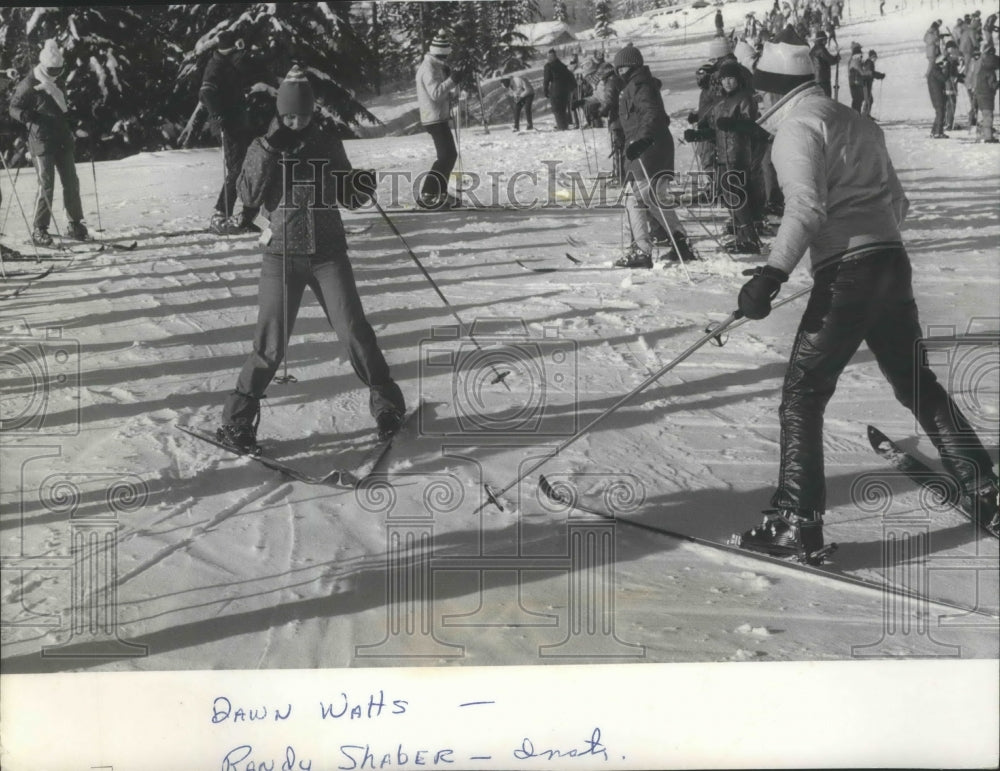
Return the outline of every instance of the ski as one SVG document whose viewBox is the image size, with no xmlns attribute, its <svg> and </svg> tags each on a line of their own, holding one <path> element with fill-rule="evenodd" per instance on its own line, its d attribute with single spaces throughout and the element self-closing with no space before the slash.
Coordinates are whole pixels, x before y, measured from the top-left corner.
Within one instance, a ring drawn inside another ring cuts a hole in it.
<svg viewBox="0 0 1000 771">
<path fill-rule="evenodd" d="M 131 251 L 137 248 L 138 242 L 134 240 L 129 243 L 123 242 L 114 242 L 88 235 L 85 239 L 76 239 L 66 236 L 58 236 L 59 244 L 57 248 L 72 251 L 89 251 L 86 249 L 74 249 L 75 246 L 93 245 L 90 248 L 95 251 L 103 251 L 107 250 L 118 251 Z"/>
<path fill-rule="evenodd" d="M 105 250 L 104 244 L 91 245 L 87 245 L 87 242 L 74 242 L 77 246 L 66 243 L 54 243 L 49 246 L 34 243 L 30 238 L 23 242 L 37 251 L 41 254 L 45 254 L 55 258 L 65 257 L 69 255 L 95 255 Z"/>
<path fill-rule="evenodd" d="M 530 272 L 539 273 L 549 273 L 556 272 L 563 269 L 556 267 L 534 267 L 525 263 L 519 259 L 515 259 L 515 263 L 523 269 Z M 565 256 L 575 265 L 582 265 L 583 263 L 566 252 Z"/>
<path fill-rule="evenodd" d="M 966 518 L 976 523 L 993 537 L 1000 537 L 997 532 L 978 522 L 975 511 L 964 505 L 961 495 L 948 495 L 949 491 L 956 494 L 960 489 L 958 482 L 948 475 L 952 485 L 941 485 L 941 479 L 947 473 L 935 471 L 918 459 L 903 450 L 883 433 L 873 426 L 868 425 L 867 432 L 870 443 L 877 454 L 888 462 L 892 467 L 901 472 L 918 485 L 934 494 L 938 501 L 954 508 Z"/>
<path fill-rule="evenodd" d="M 18 283 L 18 286 L 5 294 L 0 295 L 0 300 L 10 299 L 16 297 L 29 287 L 34 282 L 44 278 L 54 271 L 54 266 L 50 265 L 41 271 L 27 276 L 19 274 L 12 274 L 7 276 L 6 280 Z"/>
<path fill-rule="evenodd" d="M 193 428 L 181 425 L 175 426 L 187 434 L 240 457 L 246 457 L 286 476 L 294 480 L 317 486 L 321 484 L 333 485 L 354 486 L 351 482 L 345 479 L 345 475 L 349 477 L 349 472 L 336 469 L 323 476 L 310 476 L 294 468 L 263 453 L 245 452 L 231 445 L 219 440 L 212 434 Z"/>
<path fill-rule="evenodd" d="M 373 222 L 363 226 L 357 227 L 349 227 L 345 226 L 345 233 L 348 235 L 361 235 L 366 233 L 370 231 L 373 227 Z"/>
<path fill-rule="evenodd" d="M 375 445 L 368 452 L 350 475 L 355 487 L 372 475 L 380 462 L 388 452 L 396 438 L 406 429 L 413 419 L 422 409 L 424 401 L 420 401 L 415 409 L 406 414 L 398 429 L 390 436 L 381 440 L 377 440 Z"/>
<path fill-rule="evenodd" d="M 831 579 L 854 587 L 868 589 L 950 609 L 995 619 L 999 616 L 976 607 L 934 598 L 885 582 L 874 581 L 844 573 L 831 563 L 811 564 L 769 555 L 764 553 L 745 549 L 731 544 L 690 535 L 659 526 L 650 525 L 584 505 L 559 493 L 544 476 L 539 476 L 539 488 L 550 500 L 581 512 L 626 525 L 645 531 L 752 559 L 817 576 Z M 832 544 L 823 549 L 825 557 L 837 547 Z"/>
</svg>

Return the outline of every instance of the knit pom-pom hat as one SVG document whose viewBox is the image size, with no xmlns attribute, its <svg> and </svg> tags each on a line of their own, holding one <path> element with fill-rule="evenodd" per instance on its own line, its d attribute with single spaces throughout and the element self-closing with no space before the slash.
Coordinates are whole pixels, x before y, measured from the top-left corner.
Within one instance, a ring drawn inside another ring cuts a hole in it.
<svg viewBox="0 0 1000 771">
<path fill-rule="evenodd" d="M 435 36 L 432 40 L 429 49 L 429 53 L 435 56 L 444 58 L 450 56 L 452 52 L 452 47 L 447 34 L 447 31 L 442 29 Z"/>
<path fill-rule="evenodd" d="M 279 115 L 302 114 L 311 114 L 314 108 L 315 100 L 313 91 L 304 71 L 296 63 L 289 71 L 279 87 L 277 98 L 277 111 Z"/>
<path fill-rule="evenodd" d="M 639 67 L 644 64 L 644 60 L 640 50 L 630 43 L 617 52 L 614 58 L 613 66 L 617 69 L 623 67 Z"/>
<path fill-rule="evenodd" d="M 763 52 L 757 64 L 753 84 L 756 90 L 785 95 L 802 84 L 813 81 L 815 77 L 809 49 L 804 40 L 789 26 L 770 43 L 765 44 Z"/>
</svg>

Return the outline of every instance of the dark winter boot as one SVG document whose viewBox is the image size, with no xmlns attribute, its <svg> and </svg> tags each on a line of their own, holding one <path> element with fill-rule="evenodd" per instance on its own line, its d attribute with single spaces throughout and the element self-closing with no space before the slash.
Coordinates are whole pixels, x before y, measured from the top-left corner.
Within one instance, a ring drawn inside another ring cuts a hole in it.
<svg viewBox="0 0 1000 771">
<path fill-rule="evenodd" d="M 45 247 L 51 247 L 53 244 L 53 239 L 49 233 L 45 229 L 37 228 L 32 234 L 31 240 L 35 245 Z"/>
<path fill-rule="evenodd" d="M 212 216 L 209 226 L 210 231 L 218 235 L 237 235 L 238 231 L 234 222 L 222 213 L 217 211 Z"/>
<path fill-rule="evenodd" d="M 653 264 L 651 254 L 644 252 L 637 244 L 633 243 L 622 257 L 614 263 L 614 267 L 635 269 L 644 268 L 652 268 Z"/>
<path fill-rule="evenodd" d="M 776 232 L 773 226 L 765 220 L 755 222 L 755 229 L 758 236 L 769 237 L 774 236 Z"/>
<path fill-rule="evenodd" d="M 385 441 L 397 433 L 403 422 L 404 412 L 394 409 L 385 409 L 376 415 L 376 420 L 378 441 Z"/>
<path fill-rule="evenodd" d="M 70 221 L 67 235 L 71 238 L 82 241 L 87 240 L 89 235 L 86 226 L 80 221 Z"/>
<path fill-rule="evenodd" d="M 226 423 L 217 429 L 216 436 L 218 441 L 231 447 L 239 452 L 246 454 L 259 455 L 261 451 L 256 439 L 256 425 L 246 423 Z"/>
<path fill-rule="evenodd" d="M 256 225 L 254 221 L 256 218 L 257 210 L 243 210 L 239 219 L 235 226 L 235 230 L 240 234 L 259 234 L 262 232 L 260 227 Z"/>
<path fill-rule="evenodd" d="M 792 556 L 804 562 L 815 562 L 822 558 L 817 555 L 824 547 L 821 512 L 787 509 L 773 509 L 764 511 L 765 516 L 762 524 L 732 538 L 732 545 L 778 557 Z"/>
<path fill-rule="evenodd" d="M 681 260 L 688 262 L 699 259 L 693 250 L 686 234 L 680 230 L 673 233 L 673 238 L 676 243 L 676 250 L 673 246 L 673 243 L 668 242 L 670 248 L 664 255 L 663 260 L 676 261 Z"/>
<path fill-rule="evenodd" d="M 756 241 L 735 239 L 724 244 L 723 246 L 726 251 L 731 254 L 740 254 L 761 255 L 761 250 L 760 243 Z"/>
<path fill-rule="evenodd" d="M 968 516 L 989 534 L 1000 539 L 1000 491 L 997 480 L 993 479 L 977 489 L 964 493 L 961 500 L 961 507 Z"/>
</svg>

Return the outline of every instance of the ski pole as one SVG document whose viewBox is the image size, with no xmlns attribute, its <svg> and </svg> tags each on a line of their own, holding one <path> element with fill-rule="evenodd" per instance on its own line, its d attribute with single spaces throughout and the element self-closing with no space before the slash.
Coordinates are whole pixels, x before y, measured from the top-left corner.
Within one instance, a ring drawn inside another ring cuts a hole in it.
<svg viewBox="0 0 1000 771">
<path fill-rule="evenodd" d="M 0 153 L 0 160 L 3 164 L 7 176 L 12 185 L 12 194 L 16 202 L 29 235 L 29 242 L 31 243 L 35 256 L 36 264 L 40 259 L 37 247 L 32 236 L 32 228 L 29 222 L 18 194 L 12 178 L 9 166 L 3 153 Z"/>
<path fill-rule="evenodd" d="M 6 206 L 2 223 L 0 226 L 0 233 L 6 232 L 5 231 L 11 207 L 11 200 L 13 199 L 13 195 L 12 198 L 8 200 L 7 206 Z M 19 178 L 20 171 L 20 167 L 18 167 L 15 172 L 12 182 L 12 186 L 17 186 L 16 185 Z M 13 193 L 13 187 L 12 188 L 12 193 Z"/>
<path fill-rule="evenodd" d="M 290 335 L 288 308 L 288 281 L 287 258 L 287 217 L 283 217 L 282 222 L 282 290 L 284 353 L 282 358 L 283 372 L 282 376 L 275 378 L 275 382 L 279 384 L 286 384 L 292 382 L 297 382 L 297 378 L 288 373 L 288 363 Z M 287 154 L 282 152 L 282 163 L 283 191 L 287 191 Z"/>
<path fill-rule="evenodd" d="M 484 487 L 488 501 L 504 512 L 500 498 L 524 479 L 585 435 L 605 419 L 634 398 L 669 371 L 686 359 L 705 344 L 734 324 L 742 315 L 737 309 L 715 328 L 706 333 L 687 349 L 671 361 L 652 374 L 641 383 L 578 431 L 563 441 L 550 452 L 519 473 L 516 479 L 497 491 L 487 484 Z"/>
<path fill-rule="evenodd" d="M 230 236 L 229 219 L 231 215 L 228 191 L 228 167 L 226 155 L 226 134 L 220 123 L 220 139 L 222 143 L 223 157 L 222 155 L 223 171 L 223 186 L 224 213 L 225 222 L 224 231 L 227 241 Z"/>
<path fill-rule="evenodd" d="M 586 161 L 588 168 L 588 174 L 593 175 L 593 170 L 591 165 L 589 147 L 586 138 L 584 123 L 580 116 L 580 110 L 576 108 L 573 108 L 575 116 L 580 128 L 582 141 L 584 146 Z"/>
<path fill-rule="evenodd" d="M 464 330 L 463 322 L 419 259 L 418 259 L 406 240 L 376 198 L 372 197 L 372 202 L 389 227 L 405 248 L 409 256 L 421 271 L 459 326 L 460 332 Z M 506 371 L 499 373 L 491 362 L 490 367 L 495 376 L 492 383 L 502 383 L 508 391 L 511 390 L 505 379 L 510 373 Z M 474 335 L 470 332 L 468 336 L 475 346 L 478 352 L 483 352 Z"/>
<path fill-rule="evenodd" d="M 673 233 L 672 229 L 667 221 L 666 215 L 645 165 L 640 156 L 637 159 L 645 177 L 650 195 L 655 202 L 661 216 L 664 227 L 667 232 L 676 254 L 681 265 L 689 282 L 694 283 L 691 277 L 676 240 Z M 634 191 L 638 197 L 637 187 Z"/>
<path fill-rule="evenodd" d="M 457 147 L 458 175 L 455 186 L 459 205 L 461 205 L 462 184 L 464 177 L 464 171 L 461 148 L 461 117 L 462 107 L 460 98 L 458 103 L 458 107 L 456 111 L 455 130 Z M 441 192 L 445 197 L 447 194 L 447 179 L 445 185 L 445 190 Z"/>
<path fill-rule="evenodd" d="M 92 143 L 91 150 L 91 164 L 96 208 L 98 221 L 98 232 L 103 233 L 104 231 L 102 223 L 99 199 L 98 187 L 96 173 L 96 166 L 94 156 L 94 148 Z"/>
</svg>

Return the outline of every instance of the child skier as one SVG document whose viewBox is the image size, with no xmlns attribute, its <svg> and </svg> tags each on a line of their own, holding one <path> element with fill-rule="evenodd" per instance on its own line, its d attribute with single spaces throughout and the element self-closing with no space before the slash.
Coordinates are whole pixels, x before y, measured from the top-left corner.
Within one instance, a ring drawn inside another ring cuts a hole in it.
<svg viewBox="0 0 1000 771">
<path fill-rule="evenodd" d="M 405 406 L 402 393 L 393 379 L 361 304 L 347 252 L 345 233 L 337 203 L 354 209 L 374 196 L 374 173 L 353 170 L 339 137 L 322 133 L 312 121 L 315 103 L 313 92 L 303 70 L 294 65 L 278 89 L 276 118 L 267 134 L 251 143 L 238 182 L 238 192 L 245 205 L 263 207 L 269 217 L 270 240 L 264 245 L 259 291 L 259 310 L 253 349 L 240 372 L 235 389 L 227 398 L 217 439 L 244 452 L 255 452 L 260 403 L 284 356 L 287 342 L 307 284 L 315 293 L 339 339 L 347 347 L 355 373 L 370 389 L 369 405 L 381 438 L 391 435 L 401 424 Z M 308 181 L 296 181 L 297 168 Z"/>
</svg>

